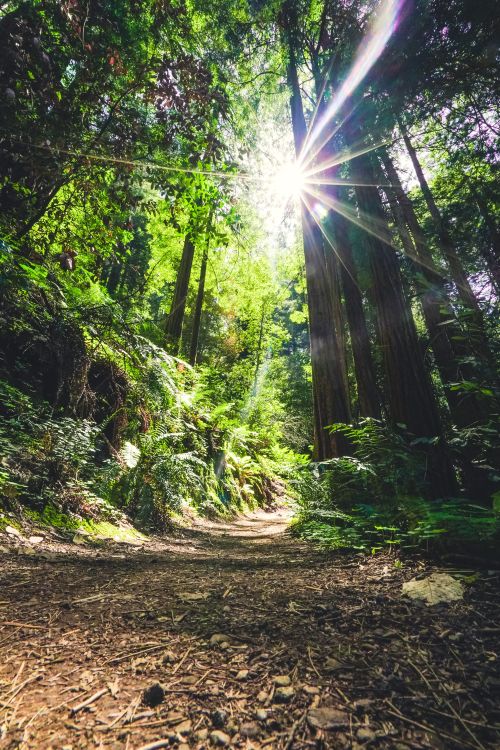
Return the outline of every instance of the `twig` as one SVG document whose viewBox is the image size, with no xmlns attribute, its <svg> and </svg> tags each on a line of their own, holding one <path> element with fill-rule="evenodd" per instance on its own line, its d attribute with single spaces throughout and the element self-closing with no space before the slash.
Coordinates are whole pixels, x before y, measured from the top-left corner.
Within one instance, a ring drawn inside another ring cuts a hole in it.
<svg viewBox="0 0 500 750">
<path fill-rule="evenodd" d="M 73 716 L 93 703 L 108 692 L 108 688 L 106 687 L 98 691 L 87 699 L 70 710 L 70 714 Z"/>
<path fill-rule="evenodd" d="M 26 628 L 44 630 L 48 627 L 46 626 L 42 626 L 36 625 L 15 621 L 4 621 L 0 622 L 0 626 L 11 626 L 21 628 Z"/>
<path fill-rule="evenodd" d="M 150 743 L 146 745 L 141 746 L 138 750 L 158 750 L 161 748 L 167 747 L 170 743 L 170 740 L 166 739 L 162 740 L 161 740 Z"/>
<path fill-rule="evenodd" d="M 171 643 L 168 641 L 163 642 L 163 643 L 136 651 L 127 653 L 119 657 L 115 657 L 107 660 L 103 662 L 103 665 L 110 664 L 116 664 L 127 659 L 157 650 L 160 650 Z"/>
<path fill-rule="evenodd" d="M 175 675 L 182 665 L 191 651 L 193 646 L 189 646 L 181 659 L 172 672 L 172 676 Z"/>
<path fill-rule="evenodd" d="M 308 708 L 303 714 L 299 717 L 299 719 L 295 721 L 291 728 L 287 741 L 285 745 L 284 750 L 290 750 L 293 744 L 295 736 L 298 730 L 303 723 L 306 718 L 308 712 Z"/>
</svg>

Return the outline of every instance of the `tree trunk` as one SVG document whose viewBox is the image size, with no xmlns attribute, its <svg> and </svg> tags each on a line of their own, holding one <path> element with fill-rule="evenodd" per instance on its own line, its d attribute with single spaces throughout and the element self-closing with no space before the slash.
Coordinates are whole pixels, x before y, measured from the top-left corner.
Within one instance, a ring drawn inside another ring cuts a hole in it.
<svg viewBox="0 0 500 750">
<path fill-rule="evenodd" d="M 398 117 L 398 123 L 428 209 L 435 225 L 441 250 L 449 266 L 452 278 L 456 286 L 460 299 L 469 312 L 470 318 L 470 332 L 477 354 L 491 364 L 492 358 L 484 328 L 484 321 L 482 312 L 464 269 L 454 247 L 450 233 L 436 203 L 420 164 L 416 150 L 410 140 L 407 129 L 402 120 Z"/>
<path fill-rule="evenodd" d="M 480 213 L 489 234 L 491 241 L 491 249 L 485 249 L 483 256 L 485 260 L 492 279 L 498 292 L 500 293 L 500 232 L 493 217 L 490 212 L 487 203 L 472 184 L 471 188 Z"/>
<path fill-rule="evenodd" d="M 378 188 L 363 186 L 371 183 L 375 185 L 375 175 L 369 157 L 362 156 L 351 161 L 351 173 L 355 182 L 362 183 L 355 188 L 358 205 L 363 215 L 363 220 L 372 222 L 378 236 L 368 232 L 366 236 L 373 282 L 373 293 L 379 324 L 379 328 L 386 375 L 390 415 L 394 425 L 403 424 L 416 437 L 439 438 L 439 444 L 428 448 L 429 480 L 433 494 L 438 498 L 452 494 L 456 488 L 454 473 L 444 445 L 439 415 L 429 375 L 426 369 L 409 304 L 405 297 L 398 259 L 392 245 Z"/>
<path fill-rule="evenodd" d="M 174 354 L 178 354 L 179 350 L 190 278 L 195 248 L 191 235 L 188 233 L 185 238 L 181 260 L 177 276 L 173 298 L 170 311 L 166 325 L 166 334 L 167 344 Z"/>
<path fill-rule="evenodd" d="M 366 323 L 361 292 L 359 287 L 356 268 L 348 235 L 346 219 L 341 214 L 336 214 L 332 224 L 333 228 L 335 248 L 340 260 L 340 270 L 345 301 L 345 306 L 350 335 L 356 380 L 359 410 L 360 416 L 381 419 L 380 397 L 376 382 L 370 339 Z"/>
<path fill-rule="evenodd" d="M 196 363 L 198 352 L 198 345 L 204 297 L 204 293 L 208 258 L 209 244 L 208 236 L 202 258 L 199 281 L 194 313 L 191 339 L 189 361 L 193 367 Z"/>
<path fill-rule="evenodd" d="M 348 449 L 343 436 L 329 433 L 326 429 L 331 424 L 350 421 L 349 401 L 345 386 L 344 368 L 341 348 L 335 330 L 333 317 L 332 292 L 328 275 L 322 233 L 310 211 L 303 204 L 302 209 L 302 222 L 309 318 L 314 407 L 315 427 L 315 458 L 321 460 L 340 455 Z M 293 44 L 287 38 L 289 55 L 288 74 L 288 82 L 291 92 L 290 105 L 296 155 L 300 156 L 307 133 L 296 66 Z"/>
<path fill-rule="evenodd" d="M 444 388 L 453 421 L 459 427 L 471 426 L 479 421 L 484 416 L 482 408 L 474 394 L 462 394 L 449 387 L 464 379 L 469 380 L 475 377 L 470 365 L 461 363 L 461 360 L 470 358 L 471 353 L 466 344 L 448 296 L 445 283 L 435 265 L 411 202 L 405 192 L 391 158 L 384 148 L 380 154 L 391 186 L 385 189 L 389 202 L 393 205 L 398 223 L 406 224 L 411 232 L 413 239 L 406 233 L 403 245 L 411 244 L 405 250 L 411 259 L 414 270 L 414 278 L 436 363 Z"/>
</svg>

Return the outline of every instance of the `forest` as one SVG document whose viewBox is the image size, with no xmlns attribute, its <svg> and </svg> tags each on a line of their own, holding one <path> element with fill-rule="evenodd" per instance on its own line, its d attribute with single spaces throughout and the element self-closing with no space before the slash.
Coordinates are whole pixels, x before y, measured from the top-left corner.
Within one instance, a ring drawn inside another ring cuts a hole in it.
<svg viewBox="0 0 500 750">
<path fill-rule="evenodd" d="M 225 747 L 278 750 L 460 748 L 493 749 L 500 740 L 498 693 L 500 490 L 500 85 L 500 13 L 493 0 L 9 0 L 0 3 L 0 747 L 10 750 L 100 748 L 143 750 Z"/>
</svg>

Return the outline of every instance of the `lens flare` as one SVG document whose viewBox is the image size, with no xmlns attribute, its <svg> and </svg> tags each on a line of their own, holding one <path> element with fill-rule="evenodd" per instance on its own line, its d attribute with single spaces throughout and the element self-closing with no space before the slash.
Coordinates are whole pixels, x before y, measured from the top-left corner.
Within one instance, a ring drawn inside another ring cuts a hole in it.
<svg viewBox="0 0 500 750">
<path fill-rule="evenodd" d="M 348 75 L 320 119 L 314 126 L 305 142 L 301 159 L 303 160 L 306 154 L 317 140 L 328 124 L 337 114 L 346 101 L 370 70 L 381 55 L 387 43 L 397 27 L 398 23 L 405 0 L 382 0 L 380 7 L 361 45 L 358 49 L 355 60 Z"/>
</svg>

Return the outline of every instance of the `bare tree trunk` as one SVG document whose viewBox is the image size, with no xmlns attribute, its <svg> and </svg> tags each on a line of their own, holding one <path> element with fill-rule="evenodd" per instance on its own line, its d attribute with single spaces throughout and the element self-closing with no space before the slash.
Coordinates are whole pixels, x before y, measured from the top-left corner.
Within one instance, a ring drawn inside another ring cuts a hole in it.
<svg viewBox="0 0 500 750">
<path fill-rule="evenodd" d="M 188 233 L 185 238 L 181 260 L 177 276 L 173 298 L 170 311 L 166 325 L 166 335 L 167 343 L 174 353 L 177 354 L 179 349 L 185 312 L 186 302 L 195 248 L 191 235 Z"/>
<path fill-rule="evenodd" d="M 350 421 L 349 400 L 345 385 L 344 367 L 341 348 L 335 332 L 332 304 L 332 293 L 325 255 L 322 232 L 311 213 L 303 205 L 302 210 L 302 221 L 309 317 L 315 427 L 315 457 L 320 460 L 343 454 L 347 450 L 346 440 L 342 436 L 328 433 L 326 429 L 331 424 Z M 289 64 L 288 69 L 288 82 L 291 92 L 291 112 L 296 154 L 300 155 L 307 133 L 297 72 L 293 45 L 288 37 Z"/>
<path fill-rule="evenodd" d="M 199 281 L 194 313 L 191 339 L 189 360 L 192 367 L 196 364 L 198 353 L 198 346 L 204 297 L 204 293 L 208 258 L 209 244 L 208 236 L 202 258 Z"/>
<path fill-rule="evenodd" d="M 433 493 L 437 498 L 453 494 L 456 488 L 454 473 L 444 443 L 439 415 L 429 375 L 426 369 L 410 307 L 405 297 L 398 259 L 392 245 L 378 188 L 366 186 L 376 183 L 375 176 L 369 157 L 361 156 L 351 162 L 352 175 L 355 181 L 365 186 L 356 186 L 355 191 L 363 222 L 370 222 L 377 235 L 367 232 L 366 236 L 373 282 L 373 293 L 379 324 L 379 331 L 386 375 L 390 416 L 394 424 L 404 424 L 410 433 L 418 437 L 437 437 L 440 443 L 428 448 L 429 478 Z"/>
<path fill-rule="evenodd" d="M 342 215 L 336 214 L 333 221 L 333 227 L 335 248 L 340 260 L 340 269 L 345 301 L 345 306 L 351 341 L 356 379 L 359 411 L 361 416 L 370 417 L 380 419 L 381 415 L 380 402 L 380 395 L 377 387 L 369 334 L 366 324 L 361 291 L 358 284 L 357 273 L 348 236 L 346 220 Z"/>
<path fill-rule="evenodd" d="M 484 328 L 484 318 L 480 307 L 461 262 L 454 247 L 450 233 L 436 203 L 421 166 L 416 150 L 410 140 L 407 129 L 402 120 L 398 117 L 398 123 L 409 155 L 411 160 L 423 195 L 437 231 L 441 250 L 449 266 L 452 278 L 456 286 L 458 294 L 464 306 L 469 310 L 470 318 L 470 331 L 477 353 L 491 365 L 492 358 Z"/>
<path fill-rule="evenodd" d="M 473 393 L 463 394 L 452 389 L 453 384 L 465 379 L 469 380 L 474 378 L 474 372 L 469 362 L 472 352 L 467 345 L 449 299 L 445 282 L 436 267 L 411 202 L 405 192 L 396 169 L 387 151 L 383 150 L 381 156 L 391 187 L 385 189 L 390 201 L 399 215 L 399 221 L 406 224 L 410 230 L 415 244 L 411 243 L 408 253 L 414 261 L 415 273 L 414 277 L 433 351 L 453 420 L 458 427 L 472 426 L 484 417 L 484 410 Z"/>
</svg>

